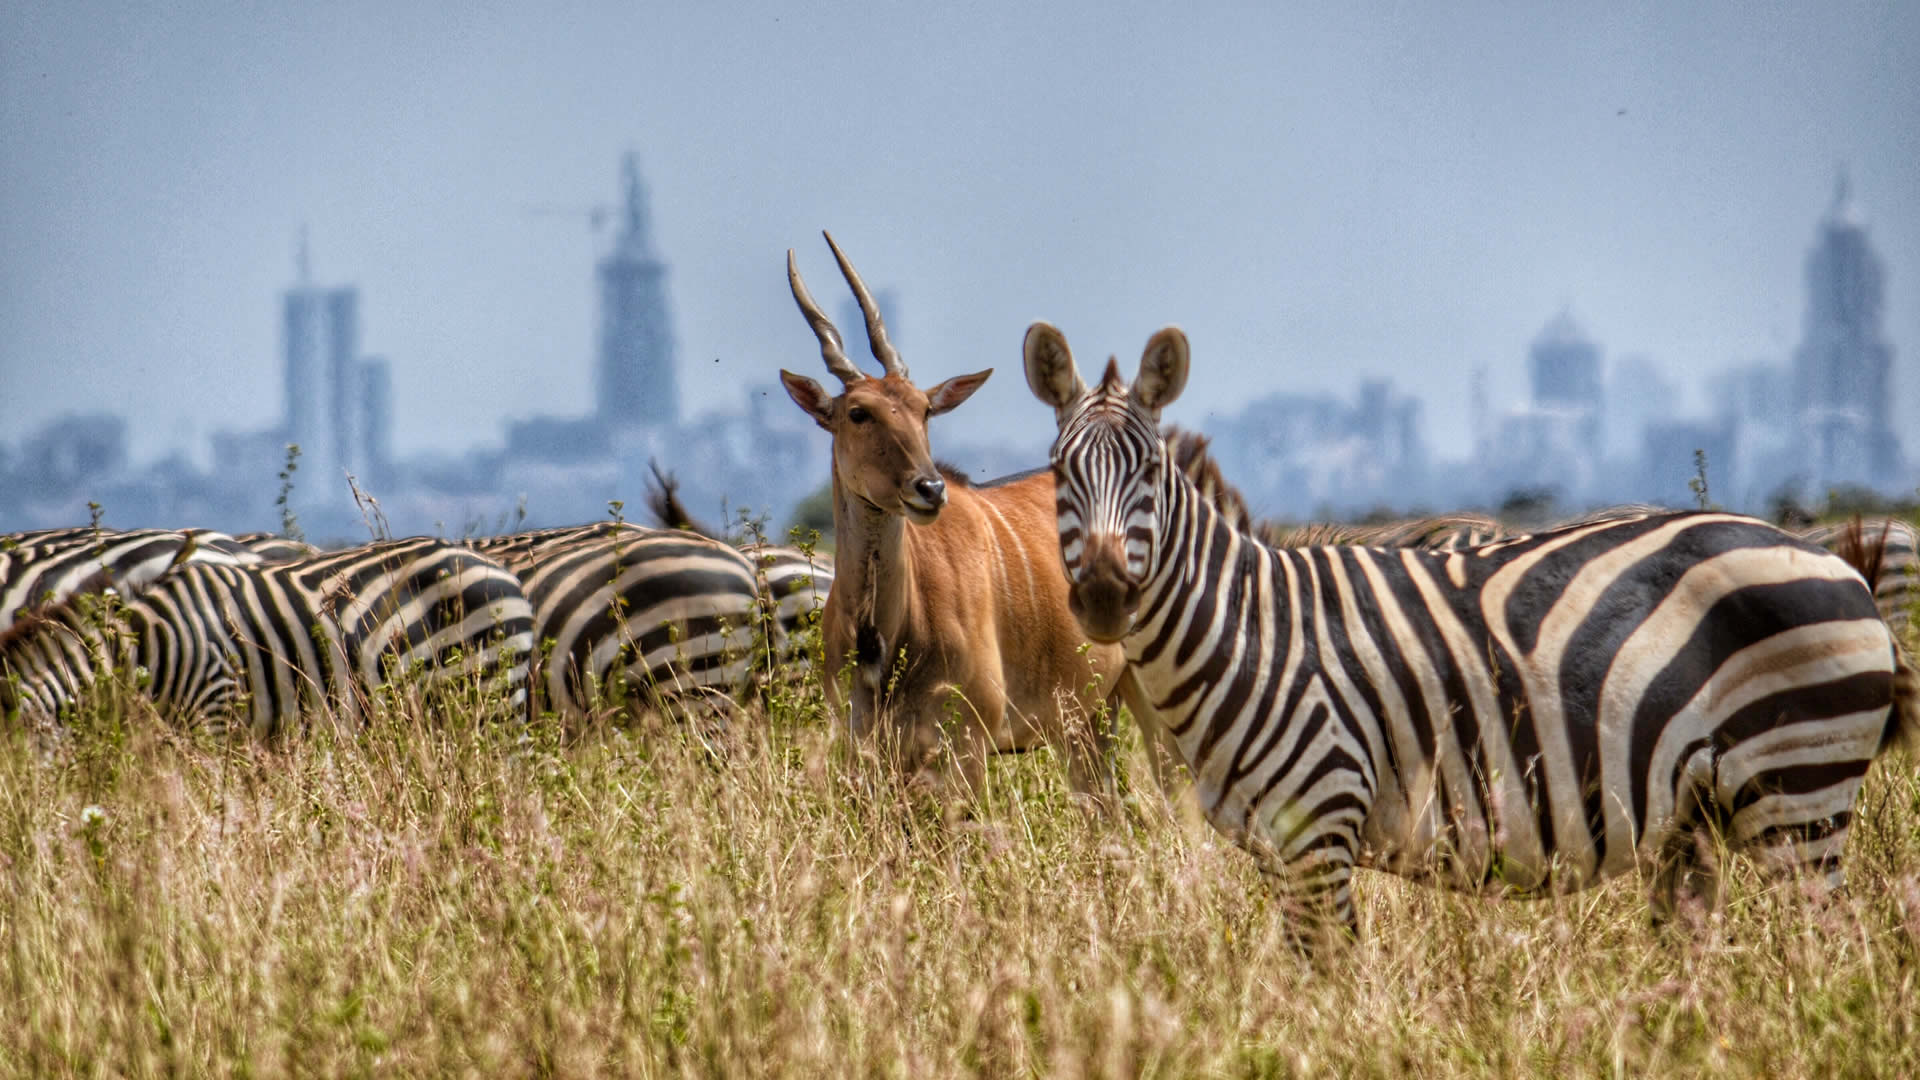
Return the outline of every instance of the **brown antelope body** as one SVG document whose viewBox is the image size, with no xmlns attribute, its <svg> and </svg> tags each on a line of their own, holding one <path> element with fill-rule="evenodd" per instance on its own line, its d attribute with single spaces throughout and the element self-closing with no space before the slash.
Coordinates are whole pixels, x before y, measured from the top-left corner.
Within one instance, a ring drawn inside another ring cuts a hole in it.
<svg viewBox="0 0 1920 1080">
<path fill-rule="evenodd" d="M 1106 731 L 1096 719 L 1100 701 L 1122 668 L 1117 646 L 1088 646 L 1068 607 L 1068 589 L 1059 565 L 1053 479 L 1045 470 L 978 488 L 938 469 L 930 453 L 926 421 L 960 405 L 985 382 L 991 370 L 955 377 L 925 391 L 914 385 L 861 278 L 828 235 L 827 240 L 864 314 L 873 351 L 885 370 L 882 378 L 865 375 L 846 357 L 840 335 L 807 291 L 790 250 L 787 267 L 792 294 L 819 341 L 827 368 L 845 387 L 836 397 L 811 379 L 783 370 L 780 375 L 793 400 L 833 436 L 832 477 L 836 538 L 836 573 L 822 618 L 829 703 L 846 716 L 855 738 L 874 737 L 913 782 L 938 787 L 959 782 L 978 793 L 988 754 L 1050 744 L 1065 758 L 1072 788 L 1099 796 L 1109 790 Z M 851 668 L 849 700 L 839 697 L 839 674 Z"/>
</svg>

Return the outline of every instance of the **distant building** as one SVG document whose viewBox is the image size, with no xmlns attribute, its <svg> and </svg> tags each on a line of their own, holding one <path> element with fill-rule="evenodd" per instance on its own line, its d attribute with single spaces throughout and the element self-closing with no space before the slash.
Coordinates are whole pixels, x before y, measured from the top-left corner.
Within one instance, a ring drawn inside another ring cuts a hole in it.
<svg viewBox="0 0 1920 1080">
<path fill-rule="evenodd" d="M 111 414 L 80 414 L 64 416 L 51 422 L 24 441 L 16 467 L 20 486 L 25 497 L 51 500 L 69 498 L 124 474 L 129 465 L 127 424 L 125 418 Z"/>
<path fill-rule="evenodd" d="M 1642 450 L 1641 435 L 1647 425 L 1671 420 L 1678 414 L 1682 389 L 1643 353 L 1623 357 L 1610 366 L 1606 379 L 1607 390 L 1603 441 L 1607 458 L 1612 461 L 1633 461 Z"/>
<path fill-rule="evenodd" d="M 1531 344 L 1528 352 L 1529 402 L 1504 412 L 1476 442 L 1481 448 L 1480 473 L 1497 496 L 1514 492 L 1553 493 L 1555 498 L 1578 502 L 1593 498 L 1605 477 L 1602 415 L 1604 411 L 1600 348 L 1579 325 L 1565 309 L 1547 322 Z"/>
<path fill-rule="evenodd" d="M 343 479 L 350 473 L 365 487 L 382 485 L 391 475 L 391 378 L 387 361 L 360 355 L 359 294 L 354 287 L 327 288 L 313 285 L 304 235 L 298 257 L 298 281 L 283 294 L 284 421 L 280 433 L 283 441 L 300 446 L 303 495 L 322 504 L 345 504 L 349 495 Z"/>
<path fill-rule="evenodd" d="M 299 280 L 283 294 L 284 426 L 287 440 L 301 446 L 304 465 L 322 476 L 337 477 L 351 464 L 359 346 L 358 293 L 354 288 L 324 288 L 313 285 L 303 237 L 299 258 Z"/>
<path fill-rule="evenodd" d="M 1793 375 L 1808 469 L 1816 494 L 1847 484 L 1884 489 L 1904 486 L 1905 472 L 1899 442 L 1891 423 L 1893 350 L 1882 335 L 1884 268 L 1868 243 L 1867 229 L 1855 206 L 1846 174 L 1841 172 L 1830 207 L 1820 223 L 1818 239 L 1806 262 L 1807 305 L 1802 340 L 1793 357 Z"/>
<path fill-rule="evenodd" d="M 1643 432 L 1641 492 L 1636 500 L 1674 507 L 1688 508 L 1698 505 L 1699 495 L 1690 484 L 1699 477 L 1697 453 L 1703 454 L 1707 470 L 1708 498 L 1713 504 L 1726 505 L 1728 492 L 1721 486 L 1726 476 L 1722 465 L 1734 458 L 1734 441 L 1730 427 L 1721 421 L 1679 420 L 1651 424 Z"/>
<path fill-rule="evenodd" d="M 624 198 L 621 229 L 612 249 L 599 263 L 600 319 L 595 415 L 610 432 L 640 426 L 676 425 L 680 418 L 674 341 L 666 293 L 666 265 L 655 255 L 646 193 L 634 154 L 628 152 L 623 161 Z"/>
<path fill-rule="evenodd" d="M 1420 401 L 1395 391 L 1386 380 L 1363 380 L 1352 404 L 1331 395 L 1276 394 L 1254 401 L 1236 416 L 1211 421 L 1205 426 L 1223 470 L 1261 514 L 1299 520 L 1328 513 L 1341 514 L 1363 513 L 1378 507 L 1420 501 L 1427 490 L 1427 451 L 1420 430 Z"/>
<path fill-rule="evenodd" d="M 1598 458 L 1602 452 L 1603 402 L 1600 348 L 1587 335 L 1566 309 L 1545 324 L 1529 349 L 1529 374 L 1532 404 L 1537 412 L 1565 415 L 1572 424 L 1575 443 Z"/>
</svg>

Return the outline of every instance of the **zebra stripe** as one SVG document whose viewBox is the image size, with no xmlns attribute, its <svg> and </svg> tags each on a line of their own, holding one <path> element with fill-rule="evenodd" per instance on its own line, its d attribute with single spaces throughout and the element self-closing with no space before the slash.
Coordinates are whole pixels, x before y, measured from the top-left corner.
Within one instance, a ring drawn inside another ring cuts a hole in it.
<svg viewBox="0 0 1920 1080">
<path fill-rule="evenodd" d="M 1456 552 L 1328 547 L 1276 551 L 1231 526 L 1178 468 L 1168 468 L 1153 416 L 1112 368 L 1103 384 L 1060 410 L 1061 430 L 1053 450 L 1063 557 L 1088 627 L 1117 626 L 1134 677 L 1193 771 L 1196 793 L 1211 822 L 1246 845 L 1317 913 L 1354 928 L 1350 873 L 1357 864 L 1464 889 L 1530 893 L 1582 887 L 1639 867 L 1655 867 L 1655 906 L 1664 910 L 1693 858 L 1695 831 L 1713 830 L 1780 869 L 1820 871 L 1836 885 L 1852 802 L 1870 761 L 1894 731 L 1896 647 L 1855 570 L 1840 558 L 1750 518 L 1712 513 L 1633 515 Z M 1116 621 L 1099 609 L 1130 592 L 1138 601 Z"/>
<path fill-rule="evenodd" d="M 583 715 L 593 705 L 594 687 L 609 687 L 616 681 L 669 699 L 712 691 L 731 693 L 743 688 L 756 658 L 756 639 L 770 631 L 763 627 L 759 586 L 752 563 L 729 545 L 681 531 L 655 530 L 611 522 L 470 540 L 473 548 L 502 562 L 519 575 L 534 610 L 535 638 L 547 658 L 542 682 L 547 708 Z"/>
<path fill-rule="evenodd" d="M 233 566 L 258 564 L 260 558 L 226 534 L 207 531 L 140 530 L 113 531 L 85 526 L 0 535 L 0 631 L 12 625 L 25 609 L 58 603 L 81 589 L 109 584 L 128 589 L 152 581 L 179 561 Z"/>
<path fill-rule="evenodd" d="M 102 663 L 135 664 L 147 672 L 147 692 L 168 717 L 224 733 L 231 718 L 263 738 L 289 731 L 309 712 L 320 707 L 352 727 L 364 722 L 373 694 L 416 674 L 429 697 L 465 686 L 500 687 L 513 717 L 525 717 L 527 659 L 532 643 L 532 613 L 516 578 L 502 567 L 457 545 L 425 538 L 380 543 L 293 564 L 251 567 L 187 562 L 117 598 L 82 595 L 52 610 L 32 614 L 0 637 L 0 713 L 17 710 L 35 726 L 50 726 L 94 679 Z"/>
<path fill-rule="evenodd" d="M 736 544 L 756 567 L 765 608 L 773 612 L 781 633 L 792 647 L 786 659 L 800 667 L 811 662 L 797 636 L 806 626 L 818 624 L 834 578 L 833 560 L 822 553 L 758 542 Z M 649 461 L 652 478 L 648 486 L 648 506 L 662 528 L 689 532 L 725 543 L 729 538 L 691 515 L 677 495 L 678 484 L 672 473 L 663 471 L 655 461 Z"/>
</svg>

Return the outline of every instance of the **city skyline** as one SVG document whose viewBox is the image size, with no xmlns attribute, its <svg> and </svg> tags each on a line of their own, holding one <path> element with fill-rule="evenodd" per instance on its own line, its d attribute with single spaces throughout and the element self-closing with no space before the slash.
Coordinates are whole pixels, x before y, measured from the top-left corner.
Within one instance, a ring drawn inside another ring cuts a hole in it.
<svg viewBox="0 0 1920 1080">
<path fill-rule="evenodd" d="M 639 502 L 664 469 L 677 476 L 683 503 L 712 524 L 747 510 L 777 532 L 826 472 L 822 441 L 772 384 L 743 384 L 732 408 L 680 414 L 670 264 L 652 244 L 646 184 L 631 152 L 621 158 L 621 201 L 589 208 L 590 220 L 619 220 L 597 265 L 596 399 L 584 414 L 531 414 L 504 424 L 504 447 L 404 457 L 393 452 L 395 417 L 386 359 L 362 352 L 358 288 L 316 283 L 302 241 L 291 285 L 281 294 L 283 411 L 273 426 L 220 428 L 212 436 L 212 468 L 202 470 L 178 454 L 143 467 L 129 460 L 125 417 L 97 412 L 51 422 L 24 439 L 18 461 L 0 439 L 0 528 L 70 523 L 84 506 L 107 507 L 115 524 L 172 525 L 185 519 L 238 532 L 265 527 L 266 494 L 297 444 L 305 476 L 275 499 L 281 513 L 335 539 L 383 521 L 403 532 L 459 532 L 578 522 Z M 1301 387 L 1246 397 L 1233 412 L 1167 418 L 1210 435 L 1221 466 L 1259 514 L 1293 520 L 1507 506 L 1522 517 L 1548 521 L 1553 511 L 1642 501 L 1684 506 L 1716 492 L 1718 505 L 1771 515 L 1820 505 L 1831 491 L 1869 490 L 1900 499 L 1917 486 L 1886 398 L 1894 347 L 1885 335 L 1886 273 L 1842 171 L 1804 259 L 1804 319 L 1791 363 L 1760 360 L 1709 374 L 1705 415 L 1682 411 L 1680 386 L 1643 355 L 1608 362 L 1606 347 L 1565 306 L 1546 320 L 1528 343 L 1525 393 L 1519 402 L 1493 409 L 1483 368 L 1472 377 L 1471 454 L 1434 455 L 1425 434 L 1426 401 L 1385 378 L 1359 375 L 1357 395 Z M 977 480 L 1027 469 L 1045 453 L 1040 443 L 940 437 L 935 452 Z M 843 297 L 837 323 L 853 354 L 868 352 L 858 305 Z M 893 339 L 902 342 L 899 295 L 887 288 L 875 295 Z M 363 492 L 380 500 L 377 513 L 360 503 Z"/>
<path fill-rule="evenodd" d="M 820 268 L 818 228 L 832 228 L 874 284 L 894 288 L 911 314 L 915 371 L 1003 370 L 950 426 L 967 437 L 1044 438 L 1044 421 L 1011 371 L 1025 324 L 1048 317 L 1090 352 L 1131 354 L 1157 325 L 1179 322 L 1196 342 L 1192 416 L 1229 410 L 1249 392 L 1347 388 L 1354 373 L 1388 378 L 1428 403 L 1429 440 L 1440 456 L 1465 454 L 1471 369 L 1487 366 L 1501 408 L 1518 400 L 1525 340 L 1567 302 L 1616 357 L 1642 353 L 1694 386 L 1706 372 L 1791 354 L 1800 333 L 1800 260 L 1838 162 L 1849 164 L 1887 270 L 1897 416 L 1914 412 L 1920 181 L 1909 165 L 1920 140 L 1920 17 L 1899 4 L 1804 5 L 1754 19 L 1743 5 L 1628 9 L 1595 16 L 1475 6 L 1457 12 L 1291 13 L 1121 7 L 1090 21 L 1075 10 L 984 9 L 980 18 L 748 6 L 723 13 L 586 7 L 560 19 L 520 11 L 455 22 L 351 3 L 325 12 L 25 10 L 0 14 L 0 136 L 37 150 L 0 164 L 0 382 L 0 429 L 17 437 L 68 411 L 102 408 L 131 416 L 135 457 L 198 446 L 236 416 L 270 417 L 279 391 L 271 297 L 284 287 L 294 234 L 310 224 L 316 275 L 360 288 L 365 347 L 390 359 L 398 455 L 497 443 L 508 416 L 584 413 L 592 400 L 594 236 L 585 223 L 527 215 L 528 204 L 604 200 L 609 159 L 636 146 L 653 190 L 658 246 L 670 262 L 686 413 L 733 405 L 740 385 L 807 362 L 809 340 L 783 288 L 784 249 Z"/>
</svg>

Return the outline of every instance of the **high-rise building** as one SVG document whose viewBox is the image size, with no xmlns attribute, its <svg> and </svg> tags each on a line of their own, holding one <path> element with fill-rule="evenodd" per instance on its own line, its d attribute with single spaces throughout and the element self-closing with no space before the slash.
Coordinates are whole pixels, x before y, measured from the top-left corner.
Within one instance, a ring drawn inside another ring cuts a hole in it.
<svg viewBox="0 0 1920 1080">
<path fill-rule="evenodd" d="M 1885 488 L 1900 485 L 1903 469 L 1900 446 L 1890 421 L 1892 349 L 1882 332 L 1884 267 L 1869 245 L 1866 227 L 1853 201 L 1845 170 L 1838 177 L 1833 200 L 1820 223 L 1818 239 L 1805 264 L 1808 298 L 1802 340 L 1792 359 L 1801 433 L 1806 444 L 1807 466 L 1817 493 L 1845 485 Z"/>
<path fill-rule="evenodd" d="M 1602 390 L 1600 350 L 1565 309 L 1547 323 L 1529 348 L 1529 369 L 1532 403 L 1536 409 L 1563 414 L 1573 423 L 1575 441 L 1598 456 L 1602 450 Z"/>
<path fill-rule="evenodd" d="M 666 266 L 654 252 L 647 196 L 634 153 L 623 157 L 624 198 L 620 229 L 612 250 L 599 262 L 600 323 L 595 416 L 608 431 L 676 424 L 680 417 L 674 342 L 665 288 Z"/>
<path fill-rule="evenodd" d="M 355 456 L 352 466 L 365 485 L 377 492 L 386 490 L 392 475 L 392 433 L 391 376 L 388 362 L 383 358 L 369 357 L 358 365 Z"/>
<path fill-rule="evenodd" d="M 298 258 L 299 280 L 283 295 L 285 439 L 302 447 L 303 463 L 325 481 L 335 480 L 354 464 L 359 354 L 358 293 L 354 288 L 324 288 L 313 284 L 303 235 Z"/>
</svg>

